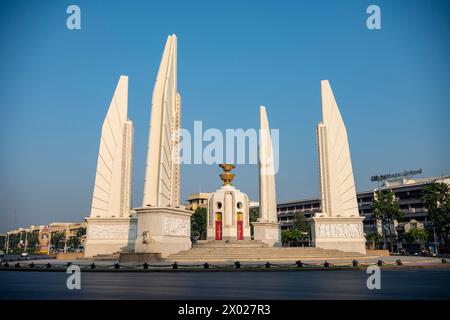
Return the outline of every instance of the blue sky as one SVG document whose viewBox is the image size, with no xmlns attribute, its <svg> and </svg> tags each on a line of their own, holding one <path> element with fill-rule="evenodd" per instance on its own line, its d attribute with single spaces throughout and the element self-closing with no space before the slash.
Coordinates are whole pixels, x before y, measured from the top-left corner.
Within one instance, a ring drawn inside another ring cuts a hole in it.
<svg viewBox="0 0 450 320">
<path fill-rule="evenodd" d="M 371 189 L 370 175 L 422 167 L 426 177 L 450 172 L 449 126 L 450 112 L 450 36 L 449 3 L 444 1 L 121 1 L 1 1 L 0 5 L 0 174 L 0 232 L 19 226 L 57 221 L 79 221 L 89 215 L 101 125 L 120 73 L 129 75 L 129 116 L 135 123 L 133 206 L 140 206 L 142 196 L 152 90 L 164 43 L 168 34 L 178 34 L 179 88 L 183 102 L 182 127 L 192 129 L 194 120 L 202 120 L 204 128 L 259 128 L 258 106 L 266 105 L 271 127 L 280 129 L 280 168 L 277 178 L 277 198 L 283 201 L 319 196 L 315 128 L 321 117 L 320 100 L 320 79 L 329 79 L 347 127 L 357 190 Z M 219 185 L 219 167 L 185 164 L 182 168 L 182 197 L 194 192 L 215 190 Z M 247 165 L 236 168 L 235 185 L 258 201 L 257 166 Z M 382 15 L 382 30 L 366 29 L 366 8 L 371 4 L 380 5 Z M 75 3 L 81 7 L 81 30 L 69 31 L 66 27 L 66 7 Z"/>
</svg>

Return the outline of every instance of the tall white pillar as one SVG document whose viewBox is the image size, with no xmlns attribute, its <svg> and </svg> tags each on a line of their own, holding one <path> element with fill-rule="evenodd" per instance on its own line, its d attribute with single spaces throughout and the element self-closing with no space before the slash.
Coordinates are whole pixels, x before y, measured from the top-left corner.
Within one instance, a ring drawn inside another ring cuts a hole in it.
<svg viewBox="0 0 450 320">
<path fill-rule="evenodd" d="M 281 236 L 280 225 L 278 222 L 276 200 L 275 173 L 275 157 L 271 140 L 270 129 L 265 107 L 261 105 L 260 110 L 260 122 L 259 145 L 259 200 L 260 200 L 259 207 L 260 217 L 257 222 L 253 222 L 254 228 L 254 239 L 263 241 L 264 242 L 271 246 L 281 246 Z"/>
</svg>

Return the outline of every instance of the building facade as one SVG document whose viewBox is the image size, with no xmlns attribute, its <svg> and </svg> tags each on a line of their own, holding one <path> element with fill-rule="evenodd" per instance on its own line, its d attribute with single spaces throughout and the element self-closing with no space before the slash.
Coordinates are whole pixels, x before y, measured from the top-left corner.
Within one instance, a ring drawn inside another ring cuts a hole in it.
<svg viewBox="0 0 450 320">
<path fill-rule="evenodd" d="M 187 199 L 187 203 L 185 205 L 186 210 L 190 210 L 194 211 L 198 208 L 207 208 L 208 198 L 210 194 L 211 193 L 204 193 L 198 192 L 200 193 L 196 193 L 188 195 Z"/>
<path fill-rule="evenodd" d="M 20 252 L 41 253 L 45 253 L 45 254 L 58 251 L 68 251 L 70 246 L 70 240 L 75 238 L 80 238 L 85 234 L 86 222 L 76 223 L 54 222 L 47 225 L 31 225 L 27 228 L 18 228 L 7 232 L 4 236 L 0 243 L 0 249 L 6 253 Z M 52 235 L 58 234 L 58 233 L 63 235 L 63 240 L 60 248 L 53 247 L 51 243 Z M 82 242 L 80 239 L 76 242 Z M 77 248 L 71 248 L 74 250 Z"/>
<path fill-rule="evenodd" d="M 399 202 L 400 208 L 404 213 L 404 217 L 395 224 L 395 232 L 398 234 L 403 232 L 407 232 L 411 223 L 420 225 L 429 230 L 432 230 L 433 226 L 427 218 L 428 214 L 422 197 L 424 193 L 424 187 L 428 184 L 434 182 L 442 182 L 450 184 L 450 175 L 439 177 L 431 177 L 416 179 L 402 179 L 388 180 L 380 187 L 369 191 L 357 192 L 357 203 L 360 216 L 366 217 L 363 221 L 364 227 L 364 234 L 369 235 L 375 233 L 381 233 L 381 226 L 376 220 L 373 213 L 372 204 L 374 197 L 374 192 L 380 189 L 382 190 L 391 189 L 394 193 Z M 281 224 L 282 230 L 287 230 L 293 225 L 295 212 L 302 212 L 308 218 L 313 217 L 315 213 L 320 212 L 320 198 L 312 198 L 303 200 L 280 203 L 277 206 L 278 220 Z"/>
</svg>

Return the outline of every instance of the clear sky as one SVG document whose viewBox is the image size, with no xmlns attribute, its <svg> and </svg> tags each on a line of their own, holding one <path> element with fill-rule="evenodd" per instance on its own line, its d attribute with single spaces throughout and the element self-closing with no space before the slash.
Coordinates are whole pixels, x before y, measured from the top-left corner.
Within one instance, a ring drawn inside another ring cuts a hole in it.
<svg viewBox="0 0 450 320">
<path fill-rule="evenodd" d="M 166 37 L 173 32 L 178 35 L 179 89 L 183 100 L 182 127 L 192 129 L 194 120 L 202 120 L 204 128 L 259 128 L 259 104 L 266 105 L 271 127 L 280 129 L 280 168 L 277 178 L 277 197 L 279 202 L 319 196 L 315 128 L 321 117 L 320 79 L 329 79 L 347 127 L 357 190 L 374 188 L 370 175 L 422 168 L 426 177 L 450 172 L 450 104 L 450 6 L 448 1 L 98 1 L 40 1 L 0 0 L 0 219 L 0 232 L 21 226 L 59 221 L 79 221 L 89 215 L 101 126 L 116 84 L 121 73 L 129 76 L 129 116 L 135 123 L 133 206 L 140 206 L 142 197 L 152 90 Z M 220 167 L 202 165 L 183 165 L 182 170 L 182 197 L 197 191 L 211 192 L 219 186 Z M 257 165 L 247 165 L 236 168 L 235 186 L 258 201 Z M 72 3 L 81 7 L 81 30 L 67 30 L 66 25 L 66 9 Z M 372 3 L 381 7 L 382 30 L 368 30 L 366 9 Z"/>
</svg>

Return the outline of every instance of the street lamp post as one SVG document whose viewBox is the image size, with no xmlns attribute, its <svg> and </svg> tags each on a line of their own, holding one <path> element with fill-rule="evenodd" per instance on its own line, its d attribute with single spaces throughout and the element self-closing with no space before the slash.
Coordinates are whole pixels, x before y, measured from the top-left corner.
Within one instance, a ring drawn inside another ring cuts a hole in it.
<svg viewBox="0 0 450 320">
<path fill-rule="evenodd" d="M 9 232 L 7 232 L 6 245 L 6 255 L 10 254 L 9 253 Z"/>
<path fill-rule="evenodd" d="M 435 226 L 433 222 L 433 230 L 434 238 L 435 252 L 437 256 L 438 254 L 438 249 L 436 237 Z"/>
<path fill-rule="evenodd" d="M 25 237 L 24 248 L 24 252 L 27 252 L 27 247 L 28 243 L 26 242 L 28 242 L 27 235 L 27 231 L 25 228 Z"/>
</svg>

